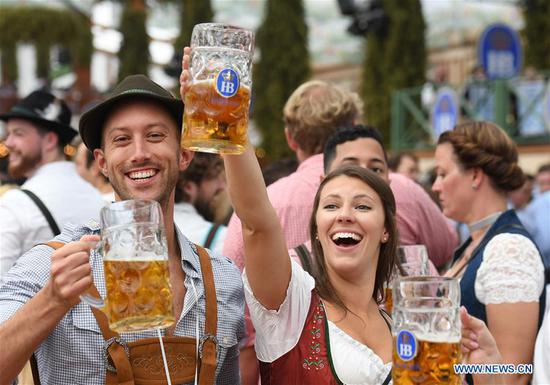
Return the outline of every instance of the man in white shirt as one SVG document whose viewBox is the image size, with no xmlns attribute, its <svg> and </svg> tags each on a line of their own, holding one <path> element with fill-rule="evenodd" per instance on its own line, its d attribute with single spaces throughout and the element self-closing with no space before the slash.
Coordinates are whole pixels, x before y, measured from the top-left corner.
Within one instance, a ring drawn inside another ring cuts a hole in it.
<svg viewBox="0 0 550 385">
<path fill-rule="evenodd" d="M 203 153 L 196 153 L 188 168 L 184 171 L 180 172 L 175 194 L 174 221 L 186 236 L 193 242 L 221 254 L 227 230 L 226 226 L 213 223 L 214 214 L 212 208 L 215 197 L 224 192 L 226 188 L 225 176 L 223 170 L 223 161 L 218 155 Z"/>
<path fill-rule="evenodd" d="M 104 204 L 101 194 L 78 175 L 73 162 L 65 161 L 64 146 L 72 140 L 77 133 L 70 125 L 71 113 L 67 105 L 47 91 L 34 91 L 18 103 L 8 112 L 0 115 L 0 120 L 6 121 L 6 133 L 5 144 L 9 151 L 9 160 L 8 173 L 15 178 L 26 177 L 27 181 L 18 189 L 9 190 L 0 199 L 0 284 L 3 276 L 23 253 L 36 244 L 52 239 L 67 222 L 81 223 L 91 218 L 98 218 L 99 211 Z M 39 209 L 40 201 L 44 207 Z"/>
</svg>

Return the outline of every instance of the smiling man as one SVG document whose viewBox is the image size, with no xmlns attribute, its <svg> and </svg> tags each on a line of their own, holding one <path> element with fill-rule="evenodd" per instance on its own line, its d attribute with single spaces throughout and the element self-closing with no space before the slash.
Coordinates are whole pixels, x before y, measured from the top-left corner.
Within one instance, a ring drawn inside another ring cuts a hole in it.
<svg viewBox="0 0 550 385">
<path fill-rule="evenodd" d="M 78 223 L 91 218 L 97 218 L 100 210 L 104 203 L 99 192 L 79 176 L 73 162 L 66 161 L 63 149 L 76 135 L 77 131 L 70 126 L 71 113 L 66 103 L 45 91 L 34 91 L 18 103 L 8 112 L 0 115 L 0 120 L 6 121 L 6 134 L 5 143 L 9 151 L 9 162 L 8 171 L 11 177 L 16 178 L 26 177 L 27 181 L 22 186 L 23 190 L 15 189 L 7 192 L 0 200 L 0 283 L 2 278 L 21 255 L 36 244 L 52 238 L 68 222 Z M 38 205 L 34 200 L 39 199 Z"/>
<path fill-rule="evenodd" d="M 180 132 L 183 104 L 166 90 L 142 75 L 135 75 L 124 79 L 107 99 L 84 114 L 80 122 L 80 133 L 85 144 L 92 151 L 101 170 L 113 186 L 117 201 L 129 199 L 148 199 L 158 201 L 162 209 L 167 242 L 170 279 L 176 324 L 162 332 L 169 342 L 166 355 L 172 382 L 180 384 L 193 383 L 195 370 L 199 372 L 198 384 L 239 384 L 238 343 L 244 331 L 244 296 L 239 271 L 227 258 L 208 254 L 189 242 L 173 223 L 174 194 L 179 172 L 186 169 L 193 156 L 191 152 L 180 149 Z M 0 287 L 0 339 L 4 348 L 0 351 L 0 383 L 7 383 L 12 380 L 34 352 L 37 359 L 41 384 L 93 384 L 134 383 L 134 375 L 161 383 L 165 382 L 164 369 L 155 363 L 162 362 L 155 330 L 122 334 L 113 340 L 103 326 L 107 321 L 91 311 L 90 307 L 80 301 L 80 295 L 96 286 L 100 293 L 105 291 L 102 261 L 97 252 L 89 249 L 99 240 L 99 225 L 93 221 L 79 226 L 67 226 L 55 240 L 66 244 L 54 251 L 48 244 L 32 248 L 8 274 L 4 286 Z M 126 345 L 136 341 L 147 350 L 146 355 L 135 359 L 131 349 L 126 353 Z M 154 368 L 147 370 L 134 365 L 138 362 L 155 362 Z M 201 353 L 198 357 L 187 353 L 196 349 Z M 116 371 L 108 369 L 113 364 Z"/>
<path fill-rule="evenodd" d="M 327 142 L 324 152 L 324 167 L 327 174 L 342 165 L 349 164 L 357 165 L 374 171 L 389 183 L 395 198 L 397 208 L 396 213 L 396 220 L 399 233 L 400 244 L 405 245 L 423 244 L 427 247 L 429 258 L 437 268 L 442 268 L 448 262 L 458 242 L 456 233 L 450 224 L 429 196 L 419 185 L 403 175 L 389 172 L 386 153 L 381 136 L 377 129 L 369 126 L 354 126 L 336 132 Z M 436 273 L 435 269 L 431 268 L 432 273 Z"/>
</svg>

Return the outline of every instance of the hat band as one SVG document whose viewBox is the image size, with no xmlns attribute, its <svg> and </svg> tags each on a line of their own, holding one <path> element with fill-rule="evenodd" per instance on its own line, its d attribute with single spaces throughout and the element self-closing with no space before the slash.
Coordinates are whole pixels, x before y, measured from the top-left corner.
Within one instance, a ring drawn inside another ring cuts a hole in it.
<svg viewBox="0 0 550 385">
<path fill-rule="evenodd" d="M 15 112 L 20 113 L 26 115 L 30 117 L 37 118 L 42 118 L 37 113 L 24 107 L 16 106 L 15 105 L 12 109 L 12 112 Z"/>
<path fill-rule="evenodd" d="M 154 92 L 150 90 L 137 88 L 132 88 L 134 89 L 129 89 L 119 93 L 120 94 L 115 94 L 115 96 L 117 95 L 132 94 L 141 94 L 145 93 L 154 96 L 159 97 L 170 98 L 175 99 L 174 96 L 169 93 L 167 93 L 164 95 Z"/>
</svg>

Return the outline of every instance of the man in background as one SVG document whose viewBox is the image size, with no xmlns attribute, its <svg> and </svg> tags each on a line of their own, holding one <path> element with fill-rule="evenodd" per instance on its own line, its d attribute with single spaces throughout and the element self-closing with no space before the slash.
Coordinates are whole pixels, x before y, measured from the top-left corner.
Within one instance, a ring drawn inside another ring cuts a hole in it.
<svg viewBox="0 0 550 385">
<path fill-rule="evenodd" d="M 99 212 L 104 203 L 100 193 L 77 174 L 74 163 L 65 160 L 64 147 L 78 134 L 70 125 L 71 113 L 66 103 L 46 91 L 34 91 L 18 103 L 7 113 L 0 114 L 0 120 L 6 121 L 6 133 L 5 144 L 9 151 L 8 173 L 13 178 L 27 177 L 26 181 L 20 188 L 8 191 L 0 199 L 0 280 L 21 255 L 36 244 L 50 239 L 57 235 L 66 223 L 71 222 L 79 223 L 90 218 L 98 218 Z"/>
<path fill-rule="evenodd" d="M 225 175 L 223 171 L 223 160 L 217 155 L 199 152 L 195 155 L 188 168 L 184 171 L 180 172 L 175 194 L 174 218 L 175 222 L 185 235 L 193 242 L 221 254 L 227 230 L 226 226 L 214 223 L 214 214 L 213 203 L 216 198 L 225 191 L 226 187 Z"/>
<path fill-rule="evenodd" d="M 427 248 L 429 259 L 439 269 L 443 269 L 452 256 L 453 250 L 458 244 L 457 235 L 452 226 L 429 196 L 419 184 L 402 175 L 389 172 L 386 152 L 380 135 L 377 129 L 367 126 L 355 126 L 337 132 L 328 140 L 324 153 L 324 167 L 327 174 L 339 166 L 346 164 L 352 164 L 367 168 L 378 174 L 389 183 L 396 202 L 396 219 L 400 244 L 405 245 L 424 244 Z"/>
<path fill-rule="evenodd" d="M 85 180 L 94 186 L 100 192 L 107 203 L 113 202 L 115 199 L 114 191 L 108 179 L 102 173 L 94 159 L 93 153 L 87 149 L 84 143 L 81 143 L 78 147 L 74 160 L 78 174 Z"/>
<path fill-rule="evenodd" d="M 419 161 L 417 156 L 412 153 L 408 152 L 401 152 L 403 153 L 398 153 L 390 158 L 388 161 L 388 166 L 391 171 L 395 173 L 401 174 L 407 177 L 416 182 L 420 181 L 419 180 Z"/>
</svg>

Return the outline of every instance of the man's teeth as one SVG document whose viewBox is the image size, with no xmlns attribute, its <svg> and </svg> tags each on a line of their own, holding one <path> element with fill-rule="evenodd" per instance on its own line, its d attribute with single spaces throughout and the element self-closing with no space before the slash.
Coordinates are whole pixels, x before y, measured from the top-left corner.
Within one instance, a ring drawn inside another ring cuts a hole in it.
<svg viewBox="0 0 550 385">
<path fill-rule="evenodd" d="M 129 173 L 129 177 L 132 179 L 143 179 L 151 177 L 155 175 L 157 171 L 153 170 L 145 170 L 147 171 L 143 171 L 131 172 Z"/>
<path fill-rule="evenodd" d="M 354 240 L 359 241 L 362 239 L 360 235 L 354 233 L 342 232 L 338 232 L 340 233 L 335 233 L 332 237 L 333 240 L 336 240 L 344 238 L 350 238 Z"/>
</svg>

